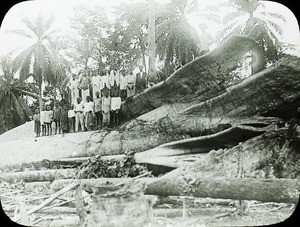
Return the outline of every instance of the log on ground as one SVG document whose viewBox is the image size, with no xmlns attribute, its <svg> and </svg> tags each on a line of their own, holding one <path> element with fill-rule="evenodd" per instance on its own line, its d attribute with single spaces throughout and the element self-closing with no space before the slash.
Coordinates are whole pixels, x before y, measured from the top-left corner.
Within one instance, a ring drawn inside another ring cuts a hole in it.
<svg viewBox="0 0 300 227">
<path fill-rule="evenodd" d="M 169 196 L 192 195 L 196 197 L 203 197 L 242 200 L 256 200 L 264 202 L 298 203 L 300 188 L 300 179 L 264 179 L 244 178 L 222 179 L 194 179 L 194 184 L 189 183 L 183 178 L 171 179 L 173 178 L 164 178 L 149 183 L 145 190 L 145 194 L 165 196 Z"/>
<path fill-rule="evenodd" d="M 25 182 L 32 182 L 49 181 L 53 181 L 57 179 L 67 179 L 75 177 L 75 173 L 76 173 L 75 169 L 50 169 L 48 170 L 29 171 L 10 173 L 3 173 L 0 175 L 0 179 L 9 183 L 18 182 L 22 180 Z"/>
<path fill-rule="evenodd" d="M 51 187 L 50 187 L 52 192 L 55 192 L 60 190 L 68 185 L 72 183 L 80 183 L 84 186 L 88 188 L 106 186 L 119 184 L 131 181 L 134 179 L 130 178 L 98 178 L 96 179 L 75 179 L 77 180 L 71 179 L 59 179 L 52 182 Z M 147 183 L 152 181 L 156 178 L 138 178 L 140 179 L 135 179 L 134 182 L 138 183 Z"/>
</svg>

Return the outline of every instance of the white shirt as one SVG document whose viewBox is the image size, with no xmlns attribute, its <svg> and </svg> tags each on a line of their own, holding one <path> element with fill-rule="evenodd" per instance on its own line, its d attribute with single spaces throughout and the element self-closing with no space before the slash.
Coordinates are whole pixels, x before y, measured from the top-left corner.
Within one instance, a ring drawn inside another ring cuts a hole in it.
<svg viewBox="0 0 300 227">
<path fill-rule="evenodd" d="M 126 79 L 125 75 L 121 74 L 120 77 L 120 89 L 122 90 L 126 90 L 127 86 L 127 77 Z"/>
<path fill-rule="evenodd" d="M 115 74 L 113 70 L 111 70 L 109 76 L 109 80 L 110 86 L 113 86 L 114 84 L 115 78 Z"/>
<path fill-rule="evenodd" d="M 79 111 L 83 112 L 84 108 L 83 102 L 78 103 L 80 104 L 76 103 L 74 109 L 75 111 Z"/>
<path fill-rule="evenodd" d="M 52 121 L 53 115 L 53 111 L 51 110 L 47 111 L 45 111 L 45 117 L 44 121 L 48 123 L 50 123 Z"/>
<path fill-rule="evenodd" d="M 116 110 L 120 109 L 121 105 L 121 98 L 119 97 L 112 97 L 111 100 L 111 110 Z"/>
<path fill-rule="evenodd" d="M 105 86 L 105 85 L 110 89 L 109 77 L 107 74 L 101 77 L 101 84 L 100 89 L 102 90 Z"/>
<path fill-rule="evenodd" d="M 100 87 L 101 83 L 101 77 L 98 75 L 96 75 L 92 77 L 91 80 L 92 85 L 95 86 Z"/>
<path fill-rule="evenodd" d="M 69 111 L 68 109 L 68 118 L 70 118 L 75 117 L 75 113 L 74 109 L 70 109 Z"/>
<path fill-rule="evenodd" d="M 71 90 L 79 88 L 78 87 L 78 79 L 73 80 L 73 78 L 71 78 L 71 80 L 69 82 L 69 87 Z"/>
<path fill-rule="evenodd" d="M 46 111 L 41 111 L 40 118 L 41 125 L 42 124 L 44 124 L 46 115 Z"/>
<path fill-rule="evenodd" d="M 92 111 L 93 112 L 94 103 L 91 101 L 90 101 L 84 104 L 84 112 L 87 112 L 85 113 Z"/>
</svg>

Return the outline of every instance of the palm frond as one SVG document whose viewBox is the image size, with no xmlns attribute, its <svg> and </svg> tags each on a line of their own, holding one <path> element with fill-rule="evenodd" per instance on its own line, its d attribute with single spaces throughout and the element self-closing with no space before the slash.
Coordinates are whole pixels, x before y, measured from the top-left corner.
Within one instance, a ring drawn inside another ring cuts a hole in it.
<svg viewBox="0 0 300 227">
<path fill-rule="evenodd" d="M 21 36 L 29 38 L 33 38 L 34 37 L 33 34 L 25 30 L 19 29 L 8 29 L 10 30 L 6 30 L 5 32 L 13 34 L 21 35 Z"/>
</svg>

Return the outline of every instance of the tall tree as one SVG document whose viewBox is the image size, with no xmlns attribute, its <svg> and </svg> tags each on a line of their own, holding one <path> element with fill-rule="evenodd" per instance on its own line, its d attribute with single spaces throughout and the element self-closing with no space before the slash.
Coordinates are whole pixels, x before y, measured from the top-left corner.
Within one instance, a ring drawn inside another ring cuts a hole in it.
<svg viewBox="0 0 300 227">
<path fill-rule="evenodd" d="M 282 26 L 286 21 L 285 17 L 279 14 L 280 13 L 269 12 L 262 1 L 258 0 L 229 0 L 229 2 L 222 6 L 230 7 L 230 13 L 223 17 L 223 22 L 225 25 L 224 29 L 218 34 L 217 39 L 220 43 L 229 37 L 235 34 L 245 35 L 246 36 L 253 39 L 255 41 L 264 49 L 265 56 L 268 61 L 272 62 L 277 59 L 278 54 L 282 51 L 283 44 L 280 40 L 283 32 Z"/>
<path fill-rule="evenodd" d="M 32 44 L 27 47 L 18 53 L 17 57 L 15 58 L 13 62 L 20 70 L 20 76 L 23 80 L 29 77 L 32 68 L 34 79 L 38 85 L 39 89 L 39 101 L 40 109 L 42 109 L 42 82 L 46 80 L 51 75 L 46 75 L 46 71 L 47 73 L 51 72 L 53 76 L 60 68 L 60 63 L 59 59 L 61 58 L 58 53 L 51 44 L 51 40 L 54 35 L 58 33 L 58 30 L 52 28 L 54 17 L 52 16 L 46 18 L 40 15 L 37 16 L 37 17 L 31 20 L 25 17 L 22 21 L 26 28 L 27 29 L 20 29 L 10 30 L 9 32 L 15 33 L 32 40 Z"/>
<path fill-rule="evenodd" d="M 196 30 L 188 23 L 187 17 L 188 15 L 197 11 L 197 1 L 193 0 L 171 0 L 171 2 L 165 5 L 160 7 L 160 10 L 157 10 L 156 29 L 156 38 L 157 52 L 161 60 L 163 60 L 166 68 L 167 74 L 171 74 L 173 71 L 176 65 L 181 66 L 193 60 L 198 54 L 198 34 Z"/>
<path fill-rule="evenodd" d="M 110 27 L 106 14 L 103 7 L 99 5 L 95 5 L 92 9 L 83 5 L 79 5 L 74 8 L 74 13 L 71 19 L 72 28 L 75 30 L 76 34 L 72 40 L 72 49 L 70 53 L 69 51 L 69 56 L 72 57 L 77 65 L 78 66 L 83 69 L 87 69 L 90 71 L 96 71 L 100 72 L 104 65 L 104 60 L 103 56 L 107 55 L 105 46 L 107 33 Z"/>
<path fill-rule="evenodd" d="M 148 8 L 147 3 L 143 2 L 139 2 L 137 3 L 123 3 L 119 6 L 115 8 L 116 10 L 115 12 L 117 16 L 116 21 L 114 25 L 114 30 L 112 30 L 109 38 L 112 46 L 113 50 L 117 52 L 119 56 L 121 62 L 123 62 L 125 67 L 131 68 L 135 67 L 138 63 L 142 63 L 146 70 L 146 58 L 148 54 L 148 44 L 147 39 L 149 23 L 148 22 L 148 10 L 144 10 Z"/>
<path fill-rule="evenodd" d="M 11 57 L 7 57 L 0 60 L 0 67 L 2 70 L 2 75 L 0 75 L 0 115 L 2 115 L 4 120 L 4 127 L 8 130 L 24 122 L 29 119 L 31 112 L 27 104 L 24 102 L 23 97 L 24 95 L 28 95 L 32 97 L 37 98 L 38 96 L 30 91 L 29 87 L 25 84 L 23 82 L 20 78 L 15 78 L 14 76 L 16 73 L 16 67 L 14 67 L 10 58 Z"/>
</svg>

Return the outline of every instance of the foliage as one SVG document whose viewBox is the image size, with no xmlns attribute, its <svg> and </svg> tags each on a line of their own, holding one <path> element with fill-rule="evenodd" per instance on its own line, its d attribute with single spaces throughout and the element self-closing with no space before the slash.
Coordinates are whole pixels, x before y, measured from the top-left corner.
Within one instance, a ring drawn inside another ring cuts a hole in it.
<svg viewBox="0 0 300 227">
<path fill-rule="evenodd" d="M 32 44 L 18 53 L 17 57 L 14 59 L 13 64 L 19 68 L 20 72 L 20 77 L 23 81 L 27 79 L 30 75 L 32 75 L 39 88 L 40 92 L 40 101 L 40 109 L 42 104 L 42 85 L 43 81 L 47 81 L 50 83 L 56 83 L 58 77 L 56 76 L 61 74 L 62 64 L 66 63 L 63 58 L 56 46 L 53 40 L 54 35 L 58 33 L 58 30 L 52 29 L 52 26 L 54 19 L 53 15 L 47 18 L 39 15 L 37 17 L 31 20 L 25 17 L 22 21 L 26 28 L 27 29 L 20 29 L 10 30 L 10 32 L 23 36 L 32 40 Z M 33 74 L 31 74 L 31 69 L 32 67 Z"/>
<path fill-rule="evenodd" d="M 110 160 L 105 160 L 101 159 L 101 156 L 97 156 L 92 158 L 85 162 L 78 168 L 78 172 L 77 174 L 78 178 L 97 178 L 104 177 L 111 178 L 134 177 L 142 174 L 148 171 L 147 170 L 146 167 L 140 164 L 136 164 L 134 158 L 132 154 L 128 154 L 120 161 L 112 159 Z"/>
<path fill-rule="evenodd" d="M 218 34 L 217 39 L 220 43 L 232 35 L 237 34 L 248 36 L 258 43 L 264 50 L 266 59 L 271 62 L 277 59 L 281 51 L 282 53 L 283 44 L 280 40 L 283 32 L 282 25 L 286 22 L 285 17 L 279 14 L 267 11 L 263 2 L 259 0 L 230 0 L 226 7 L 230 6 L 233 9 L 223 19 L 223 23 L 225 24 L 225 28 Z"/>
<path fill-rule="evenodd" d="M 5 129 L 8 130 L 27 121 L 31 115 L 31 112 L 28 106 L 23 99 L 23 95 L 26 94 L 26 95 L 31 94 L 34 96 L 30 91 L 28 86 L 23 83 L 21 79 L 14 78 L 16 68 L 13 67 L 11 59 L 9 57 L 1 59 L 0 63 L 3 73 L 0 77 L 0 114 L 3 119 L 3 121 Z"/>
<path fill-rule="evenodd" d="M 195 1 L 185 0 L 172 0 L 171 2 L 165 5 L 160 7 L 160 11 L 157 13 L 156 28 L 156 43 L 157 47 L 156 51 L 160 59 L 164 61 L 164 65 L 167 70 L 167 74 L 171 74 L 175 69 L 177 67 L 184 65 L 192 60 L 199 55 L 198 46 L 198 34 L 194 28 L 188 23 L 187 18 L 188 14 L 192 13 L 197 9 Z"/>
<path fill-rule="evenodd" d="M 97 5 L 92 9 L 88 8 L 84 5 L 80 5 L 74 8 L 74 14 L 71 20 L 72 27 L 76 32 L 79 36 L 71 39 L 71 50 L 68 54 L 75 62 L 80 68 L 85 69 L 89 69 L 89 71 L 95 71 L 99 73 L 103 70 L 104 66 L 104 60 L 103 56 L 107 55 L 107 52 L 105 46 L 107 42 L 106 38 L 109 28 L 111 27 L 107 17 L 102 6 Z"/>
<path fill-rule="evenodd" d="M 142 63 L 146 69 L 146 58 L 148 45 L 147 41 L 148 29 L 148 10 L 144 10 L 148 8 L 147 3 L 143 2 L 138 3 L 133 3 L 129 4 L 124 3 L 117 7 L 116 8 L 116 13 L 118 16 L 114 25 L 114 29 L 111 33 L 109 38 L 111 39 L 111 50 L 115 51 L 118 59 L 119 59 L 122 66 L 130 70 L 134 68 L 137 64 L 142 62 Z"/>
</svg>

